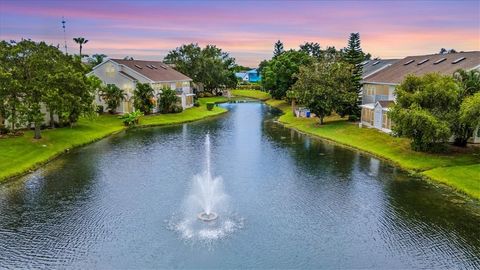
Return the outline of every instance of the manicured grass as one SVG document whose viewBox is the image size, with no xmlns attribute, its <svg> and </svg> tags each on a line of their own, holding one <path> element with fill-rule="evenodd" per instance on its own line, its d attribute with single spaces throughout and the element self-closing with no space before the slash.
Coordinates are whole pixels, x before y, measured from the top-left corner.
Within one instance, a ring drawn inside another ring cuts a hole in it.
<svg viewBox="0 0 480 270">
<path fill-rule="evenodd" d="M 475 164 L 473 165 L 461 166 L 443 167 L 437 168 L 423 172 L 422 174 L 430 178 L 448 185 L 453 186 L 463 191 L 469 195 L 476 198 L 480 198 L 480 164 Z"/>
<path fill-rule="evenodd" d="M 403 138 L 394 137 L 371 128 L 359 128 L 357 124 L 351 123 L 338 117 L 330 117 L 325 120 L 325 124 L 321 126 L 316 118 L 295 118 L 291 112 L 290 107 L 285 101 L 272 100 L 268 100 L 267 104 L 281 109 L 284 113 L 278 120 L 288 127 L 364 151 L 388 160 L 394 163 L 400 167 L 412 171 L 419 172 L 428 171 L 423 174 L 434 180 L 447 184 L 460 190 L 476 198 L 480 198 L 480 177 L 478 177 L 478 166 L 466 166 L 464 165 L 480 164 L 480 158 L 479 151 L 470 151 L 466 153 L 438 154 L 432 154 L 417 152 L 410 149 L 410 140 Z M 468 176 L 473 176 L 468 179 L 464 178 Z"/>
<path fill-rule="evenodd" d="M 207 98 L 203 98 L 199 99 L 201 106 L 199 107 L 194 107 L 183 111 L 183 112 L 175 114 L 158 114 L 145 116 L 140 119 L 140 126 L 153 126 L 175 124 L 189 122 L 221 114 L 226 112 L 227 110 L 223 108 L 219 107 L 214 107 L 212 111 L 207 110 L 205 104 L 208 102 L 220 103 L 228 101 L 228 98 L 218 97 L 211 97 Z"/>
<path fill-rule="evenodd" d="M 38 140 L 33 140 L 33 131 L 27 131 L 23 136 L 19 137 L 0 139 L 0 181 L 19 175 L 34 169 L 69 149 L 89 143 L 125 129 L 121 121 L 118 116 L 110 115 L 103 115 L 92 119 L 88 119 L 84 118 L 80 119 L 76 126 L 72 128 L 60 128 L 42 131 L 42 139 Z M 223 102 L 228 99 L 220 97 L 213 97 L 211 98 L 200 99 L 201 107 L 194 107 L 177 114 L 153 115 L 142 117 L 140 121 L 140 126 L 149 126 L 175 124 L 193 121 L 224 113 L 228 110 L 216 106 L 212 111 L 206 110 L 205 102 Z"/>
<path fill-rule="evenodd" d="M 231 91 L 234 96 L 239 96 L 252 98 L 262 100 L 267 100 L 271 98 L 270 94 L 262 91 L 256 90 L 244 90 L 236 89 L 238 90 L 233 90 Z"/>
<path fill-rule="evenodd" d="M 38 140 L 33 140 L 33 131 L 27 131 L 23 136 L 19 137 L 0 139 L 0 180 L 20 174 L 35 168 L 45 162 L 54 158 L 68 149 L 95 141 L 116 132 L 122 131 L 124 127 L 117 116 L 105 115 L 92 119 L 80 119 L 76 126 L 72 128 L 68 127 L 42 131 L 42 139 Z"/>
</svg>

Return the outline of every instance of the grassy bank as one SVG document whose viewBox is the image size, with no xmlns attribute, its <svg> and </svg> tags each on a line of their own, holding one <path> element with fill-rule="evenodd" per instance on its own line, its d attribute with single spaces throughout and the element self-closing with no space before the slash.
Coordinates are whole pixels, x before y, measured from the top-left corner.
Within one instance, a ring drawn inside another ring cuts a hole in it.
<svg viewBox="0 0 480 270">
<path fill-rule="evenodd" d="M 436 181 L 449 185 L 475 198 L 480 199 L 480 156 L 478 152 L 443 154 L 431 154 L 416 152 L 410 149 L 410 140 L 403 138 L 397 138 L 370 128 L 359 128 L 357 124 L 351 123 L 337 117 L 328 117 L 324 126 L 320 126 L 317 119 L 311 118 L 298 118 L 294 117 L 290 110 L 290 106 L 283 101 L 273 100 L 268 100 L 267 104 L 278 108 L 285 113 L 278 120 L 288 127 L 316 136 L 326 139 L 361 150 L 390 161 L 407 170 L 418 172 L 425 176 Z"/>
<path fill-rule="evenodd" d="M 19 137 L 0 139 L 0 181 L 25 173 L 36 168 L 63 153 L 68 149 L 84 145 L 121 131 L 125 129 L 121 121 L 117 116 L 107 115 L 103 115 L 92 119 L 88 119 L 84 118 L 80 119 L 76 126 L 72 128 L 61 128 L 50 130 L 43 130 L 41 140 L 33 140 L 33 131 L 27 131 L 23 136 Z M 216 107 L 211 111 L 206 110 L 205 102 L 222 102 L 227 100 L 224 98 L 213 97 L 213 98 L 200 99 L 201 106 L 188 109 L 178 114 L 156 115 L 145 116 L 140 121 L 140 126 L 150 126 L 175 124 L 193 121 L 225 113 L 226 109 Z"/>
<path fill-rule="evenodd" d="M 254 90 L 243 90 L 237 89 L 231 91 L 233 95 L 234 96 L 243 97 L 247 97 L 262 100 L 264 101 L 269 99 L 271 98 L 270 94 L 262 91 Z"/>
</svg>

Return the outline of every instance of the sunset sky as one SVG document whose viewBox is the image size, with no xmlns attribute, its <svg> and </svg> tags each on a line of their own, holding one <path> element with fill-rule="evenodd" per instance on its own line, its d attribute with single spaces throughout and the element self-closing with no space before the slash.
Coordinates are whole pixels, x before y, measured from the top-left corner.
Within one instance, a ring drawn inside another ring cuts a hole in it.
<svg viewBox="0 0 480 270">
<path fill-rule="evenodd" d="M 0 39 L 5 40 L 28 38 L 37 41 L 43 40 L 63 47 L 62 16 L 67 20 L 66 33 L 69 52 L 78 52 L 78 46 L 72 41 L 73 37 L 84 37 L 90 40 L 83 49 L 86 54 L 103 53 L 111 57 L 132 56 L 137 59 L 162 59 L 168 51 L 185 43 L 214 44 L 228 52 L 237 59 L 237 63 L 255 67 L 260 61 L 271 57 L 274 42 L 279 39 L 283 41 L 286 48 L 296 48 L 305 41 L 319 42 L 322 47 L 333 46 L 340 48 L 345 47 L 350 32 L 360 32 L 363 50 L 381 58 L 401 58 L 409 55 L 435 53 L 442 47 L 465 51 L 480 50 L 480 1 L 264 1 L 260 2 L 246 1 L 179 1 L 173 2 L 155 1 L 13 1 L 0 0 Z"/>
</svg>

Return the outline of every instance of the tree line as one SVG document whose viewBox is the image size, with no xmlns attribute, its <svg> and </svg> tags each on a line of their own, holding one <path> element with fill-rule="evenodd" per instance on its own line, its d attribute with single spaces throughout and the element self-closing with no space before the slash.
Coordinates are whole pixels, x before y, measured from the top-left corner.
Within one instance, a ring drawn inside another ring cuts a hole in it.
<svg viewBox="0 0 480 270">
<path fill-rule="evenodd" d="M 359 33 L 352 33 L 349 38 L 347 47 L 338 51 L 335 47 L 329 47 L 322 49 L 318 43 L 307 42 L 299 46 L 298 50 L 292 49 L 285 52 L 282 41 L 277 41 L 274 46 L 273 56 L 271 60 L 261 62 L 259 67 L 262 77 L 262 87 L 277 99 L 286 99 L 292 101 L 292 105 L 298 102 L 307 107 L 318 116 L 322 125 L 324 117 L 336 112 L 343 117 L 348 115 L 351 120 L 357 120 L 361 112 L 358 106 L 361 102 L 360 97 L 362 73 L 362 62 L 371 58 L 371 54 L 362 52 Z"/>
<path fill-rule="evenodd" d="M 433 73 L 418 77 L 413 75 L 407 76 L 403 82 L 396 88 L 396 103 L 389 114 L 394 123 L 393 130 L 396 135 L 412 139 L 411 148 L 418 151 L 435 152 L 445 151 L 448 140 L 453 137 L 454 144 L 458 146 L 466 146 L 469 139 L 474 136 L 474 132 L 480 125 L 480 70 L 459 70 L 451 76 Z"/>
<path fill-rule="evenodd" d="M 0 41 L 0 116 L 8 121 L 11 133 L 15 133 L 19 127 L 28 126 L 34 126 L 34 139 L 41 139 L 41 127 L 44 121 L 45 111 L 50 112 L 50 126 L 61 125 L 74 125 L 81 115 L 88 115 L 96 110 L 93 104 L 95 91 L 102 83 L 97 77 L 86 77 L 86 69 L 79 57 L 63 54 L 57 47 L 41 42 L 36 42 L 29 40 L 22 40 L 18 42 L 12 42 Z M 58 116 L 58 122 L 54 122 L 54 116 Z"/>
</svg>

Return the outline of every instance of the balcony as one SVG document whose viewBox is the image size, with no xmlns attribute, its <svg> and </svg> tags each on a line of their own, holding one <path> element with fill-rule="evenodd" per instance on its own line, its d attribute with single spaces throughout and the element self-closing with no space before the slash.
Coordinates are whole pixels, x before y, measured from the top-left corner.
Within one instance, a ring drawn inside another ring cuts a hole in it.
<svg viewBox="0 0 480 270">
<path fill-rule="evenodd" d="M 389 100 L 389 99 L 388 95 L 363 95 L 362 98 L 362 104 L 376 103 L 377 101 L 384 100 Z"/>
</svg>

